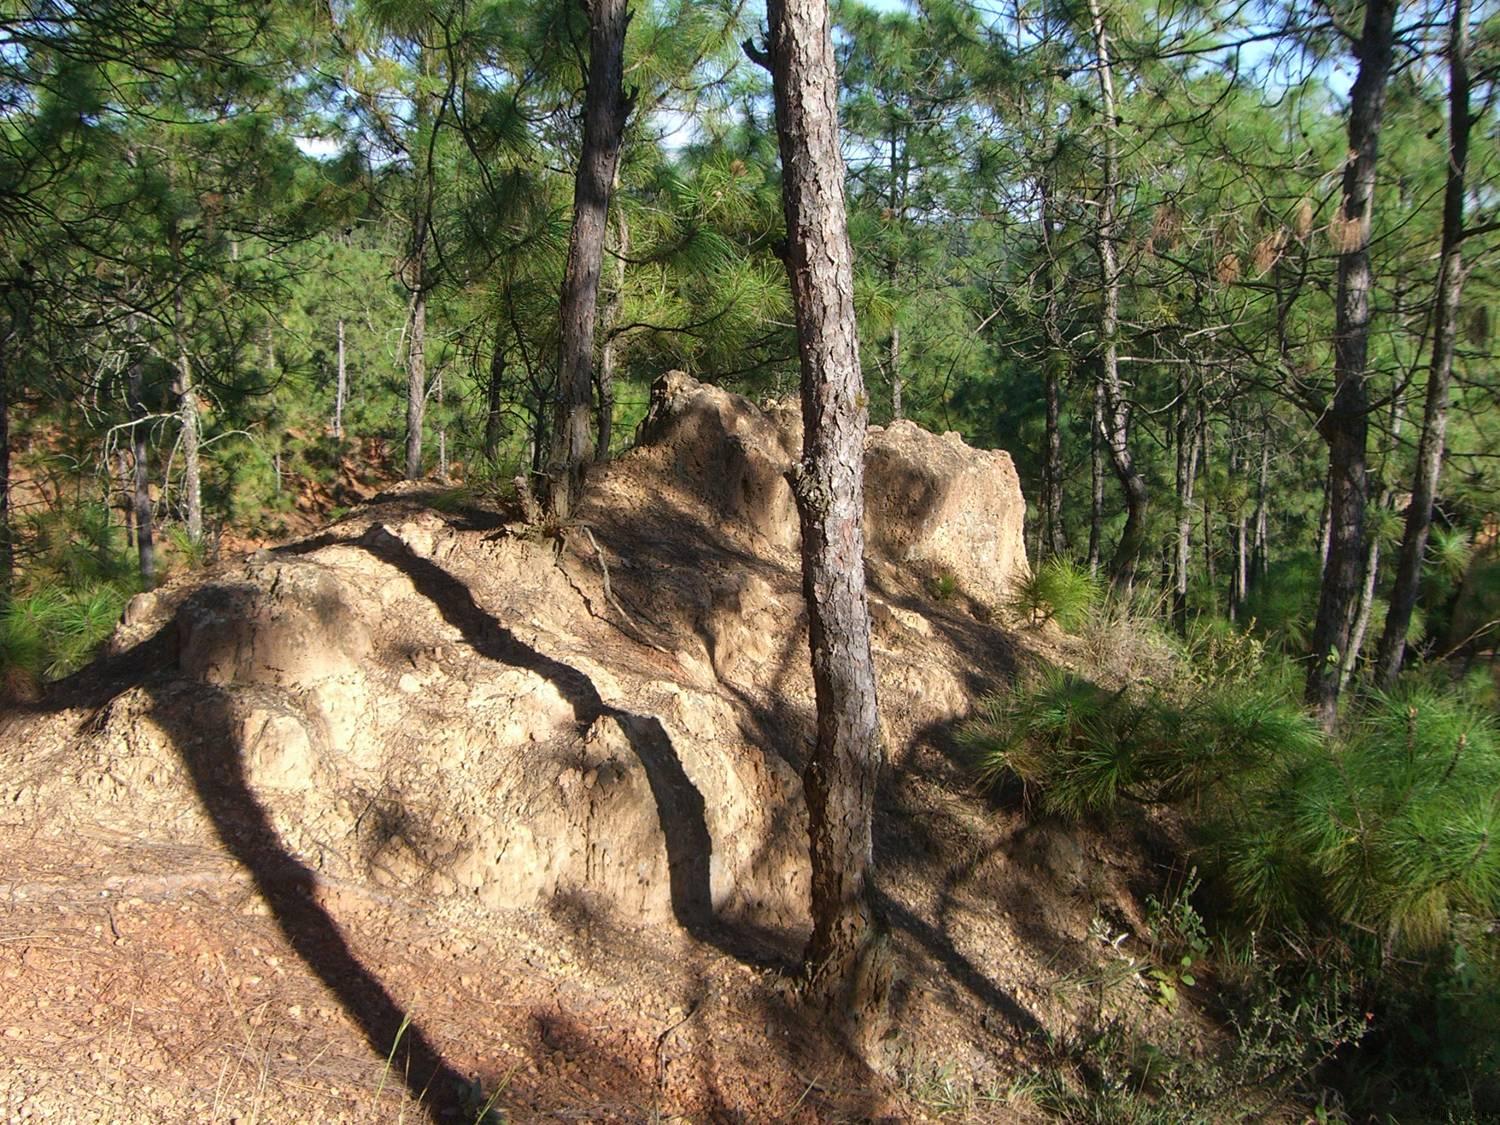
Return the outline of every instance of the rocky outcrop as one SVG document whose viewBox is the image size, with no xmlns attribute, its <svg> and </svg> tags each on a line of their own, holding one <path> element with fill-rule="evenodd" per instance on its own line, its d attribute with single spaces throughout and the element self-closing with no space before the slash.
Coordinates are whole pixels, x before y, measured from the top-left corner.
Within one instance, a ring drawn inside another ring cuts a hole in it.
<svg viewBox="0 0 1500 1125">
<path fill-rule="evenodd" d="M 996 607 L 1007 599 L 1016 580 L 1029 573 L 1024 544 L 1025 503 L 1013 463 L 1008 453 L 971 448 L 955 433 L 935 435 L 904 419 L 884 428 L 871 426 L 866 447 L 866 536 L 868 561 L 925 577 L 950 579 L 971 598 Z M 775 400 L 759 409 L 747 399 L 672 371 L 657 381 L 642 435 L 644 456 L 654 456 L 676 481 L 753 542 L 794 549 L 799 537 L 796 509 L 786 475 L 800 454 L 801 422 L 797 406 Z"/>
</svg>

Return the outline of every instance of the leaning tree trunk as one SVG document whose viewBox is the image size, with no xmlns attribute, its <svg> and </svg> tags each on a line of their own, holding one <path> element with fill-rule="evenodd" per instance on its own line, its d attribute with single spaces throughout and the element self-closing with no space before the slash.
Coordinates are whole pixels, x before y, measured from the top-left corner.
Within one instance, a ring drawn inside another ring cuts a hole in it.
<svg viewBox="0 0 1500 1125">
<path fill-rule="evenodd" d="M 1373 281 L 1369 249 L 1379 139 L 1387 80 L 1392 62 L 1396 0 L 1369 0 L 1359 50 L 1360 68 L 1350 96 L 1349 153 L 1344 172 L 1341 209 L 1334 227 L 1339 253 L 1334 355 L 1334 394 L 1317 425 L 1329 448 L 1329 547 L 1314 627 L 1305 698 L 1325 730 L 1336 723 L 1342 664 L 1348 648 L 1354 606 L 1363 574 L 1369 394 L 1366 381 Z"/>
<path fill-rule="evenodd" d="M 1098 0 L 1088 0 L 1094 36 L 1104 123 L 1104 178 L 1098 201 L 1095 240 L 1101 269 L 1103 295 L 1099 331 L 1102 348 L 1102 376 L 1105 406 L 1105 436 L 1113 467 L 1124 494 L 1127 520 L 1110 564 L 1114 588 L 1128 597 L 1134 586 L 1137 563 L 1145 543 L 1149 495 L 1144 477 L 1136 466 L 1129 446 L 1129 407 L 1119 375 L 1118 352 L 1120 279 L 1117 244 L 1116 217 L 1120 179 L 1117 138 L 1118 119 L 1108 38 Z"/>
<path fill-rule="evenodd" d="M 817 715 L 817 742 L 803 774 L 809 817 L 813 930 L 805 955 L 810 970 L 809 995 L 840 1019 L 858 1028 L 861 1014 L 884 1004 L 872 968 L 880 927 L 871 881 L 873 804 L 882 762 L 863 555 L 863 448 L 867 419 L 854 312 L 852 255 L 846 225 L 844 166 L 838 140 L 837 83 L 826 0 L 769 0 L 769 41 L 788 235 L 785 262 L 795 307 L 802 380 L 803 456 L 792 478 L 801 525 L 803 585 L 807 604 Z"/>
<path fill-rule="evenodd" d="M 1448 172 L 1445 193 L 1433 350 L 1430 360 L 1426 401 L 1411 500 L 1408 507 L 1399 560 L 1383 633 L 1377 651 L 1375 674 L 1376 683 L 1387 690 L 1393 687 L 1400 671 L 1420 585 L 1421 571 L 1444 454 L 1449 388 L 1452 374 L 1463 273 L 1462 253 L 1466 172 L 1471 124 L 1468 55 L 1470 0 L 1456 0 L 1448 47 L 1450 75 Z"/>
<path fill-rule="evenodd" d="M 555 392 L 551 445 L 545 482 L 548 511 L 559 520 L 569 517 L 581 489 L 584 464 L 590 450 L 592 374 L 598 296 L 610 200 L 625 126 L 632 102 L 623 89 L 623 48 L 629 16 L 626 0 L 589 0 L 590 50 L 581 152 L 575 180 L 574 211 L 561 298 L 561 358 Z"/>
</svg>

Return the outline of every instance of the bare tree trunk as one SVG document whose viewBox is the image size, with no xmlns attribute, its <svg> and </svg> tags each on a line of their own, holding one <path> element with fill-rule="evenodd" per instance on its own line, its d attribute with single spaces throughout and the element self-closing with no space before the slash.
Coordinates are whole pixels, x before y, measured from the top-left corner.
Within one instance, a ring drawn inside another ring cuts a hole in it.
<svg viewBox="0 0 1500 1125">
<path fill-rule="evenodd" d="M 1384 629 L 1377 652 L 1375 673 L 1376 683 L 1387 690 L 1395 685 L 1404 657 L 1407 638 L 1420 587 L 1421 572 L 1444 455 L 1449 387 L 1452 374 L 1462 285 L 1465 188 L 1470 130 L 1474 119 L 1470 112 L 1470 80 L 1468 65 L 1470 0 L 1456 0 L 1449 36 L 1449 145 L 1433 347 L 1428 374 L 1428 386 L 1411 500 L 1407 512 L 1399 560 Z"/>
<path fill-rule="evenodd" d="M 1179 383 L 1179 415 L 1176 433 L 1177 532 L 1174 568 L 1174 617 L 1179 631 L 1185 633 L 1188 625 L 1187 602 L 1190 575 L 1192 506 L 1201 434 L 1194 410 L 1189 404 L 1185 379 Z"/>
<path fill-rule="evenodd" d="M 838 141 L 837 82 L 826 0 L 770 0 L 770 48 L 788 237 L 785 260 L 796 314 L 802 377 L 803 457 L 793 476 L 802 534 L 802 564 L 817 709 L 817 743 L 802 775 L 809 813 L 813 930 L 805 955 L 810 970 L 809 995 L 852 1027 L 862 1026 L 862 1016 L 885 1004 L 874 963 L 880 926 L 871 883 L 873 804 L 883 758 L 879 739 L 875 680 L 864 570 L 863 507 L 863 448 L 867 419 L 853 303 L 853 271 L 844 200 L 845 170 Z"/>
<path fill-rule="evenodd" d="M 1097 575 L 1101 563 L 1104 482 L 1103 451 L 1103 392 L 1099 383 L 1095 382 L 1093 388 L 1093 398 L 1090 430 L 1091 488 L 1090 529 L 1087 560 L 1091 575 Z"/>
<path fill-rule="evenodd" d="M 615 210 L 616 250 L 614 284 L 601 314 L 601 331 L 600 360 L 597 375 L 597 425 L 595 460 L 602 463 L 609 460 L 612 440 L 616 394 L 617 342 L 612 332 L 618 322 L 623 303 L 626 274 L 626 260 L 630 251 L 630 233 L 624 208 L 616 206 Z M 618 167 L 614 185 L 618 188 Z"/>
<path fill-rule="evenodd" d="M 144 420 L 148 413 L 144 398 L 144 377 L 140 357 L 132 355 L 129 360 L 128 390 L 129 408 L 136 423 L 131 427 L 134 468 L 134 490 L 133 497 L 139 567 L 143 584 L 149 590 L 155 583 L 155 550 L 148 459 L 149 448 L 147 426 Z"/>
<path fill-rule="evenodd" d="M 333 432 L 335 439 L 341 442 L 344 436 L 343 423 L 343 415 L 346 404 L 347 394 L 345 323 L 343 318 L 339 318 L 337 326 L 337 376 Z"/>
<path fill-rule="evenodd" d="M 1118 352 L 1120 276 L 1117 245 L 1116 214 L 1120 181 L 1117 145 L 1118 118 L 1108 37 L 1098 0 L 1089 0 L 1104 121 L 1104 180 L 1099 193 L 1095 244 L 1102 272 L 1103 300 L 1100 319 L 1106 436 L 1113 466 L 1122 488 L 1126 505 L 1126 522 L 1110 566 L 1114 587 L 1128 597 L 1134 586 L 1137 562 L 1144 546 L 1149 497 L 1146 482 L 1135 465 L 1129 446 L 1129 407 L 1119 375 Z"/>
<path fill-rule="evenodd" d="M 1350 94 L 1349 155 L 1344 172 L 1342 205 L 1335 228 L 1340 248 L 1336 310 L 1334 392 L 1330 403 L 1317 425 L 1329 448 L 1330 492 L 1330 542 L 1312 640 L 1305 698 L 1326 730 L 1336 723 L 1342 663 L 1349 644 L 1353 604 L 1358 594 L 1364 559 L 1368 419 L 1367 358 L 1373 281 L 1369 245 L 1379 139 L 1387 80 L 1392 62 L 1396 0 L 1368 0 L 1359 52 L 1359 72 Z"/>
<path fill-rule="evenodd" d="M 556 383 L 551 445 L 546 476 L 546 504 L 556 519 L 567 519 L 581 491 L 584 462 L 590 451 L 592 373 L 598 294 L 610 200 L 625 126 L 633 102 L 623 90 L 623 47 L 629 16 L 626 0 L 589 0 L 590 50 L 582 144 L 575 182 L 573 221 L 561 298 L 561 359 Z"/>
</svg>

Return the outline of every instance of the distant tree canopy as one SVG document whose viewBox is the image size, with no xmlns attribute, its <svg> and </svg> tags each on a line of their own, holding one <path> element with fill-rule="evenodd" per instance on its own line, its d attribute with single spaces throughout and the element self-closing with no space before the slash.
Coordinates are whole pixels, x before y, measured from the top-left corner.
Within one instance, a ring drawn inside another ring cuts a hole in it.
<svg viewBox="0 0 1500 1125">
<path fill-rule="evenodd" d="M 873 421 L 907 417 L 1013 453 L 1029 500 L 1033 552 L 1075 558 L 1115 578 L 1116 593 L 1190 619 L 1224 615 L 1306 659 L 1311 699 L 1330 722 L 1343 688 L 1418 658 L 1491 652 L 1499 610 L 1483 586 L 1493 535 L 1500 427 L 1495 416 L 1496 16 L 1486 5 L 975 5 L 939 0 L 892 9 L 847 0 L 833 9 L 860 350 Z M 798 369 L 769 75 L 737 46 L 763 33 L 737 2 L 640 2 L 628 11 L 620 65 L 625 114 L 601 219 L 592 326 L 562 314 L 592 64 L 589 10 L 495 0 L 252 5 L 221 0 L 75 5 L 19 0 L 0 9 L 0 538 L 11 596 L 71 582 L 123 581 L 113 556 L 133 547 L 138 569 L 192 562 L 225 531 L 273 536 L 303 492 L 331 497 L 355 465 L 480 484 L 546 471 L 556 461 L 559 399 L 572 403 L 569 458 L 585 467 L 627 444 L 652 378 L 669 366 L 752 393 L 791 391 Z M 88 565 L 56 550 L 68 536 L 94 544 Z"/>
</svg>

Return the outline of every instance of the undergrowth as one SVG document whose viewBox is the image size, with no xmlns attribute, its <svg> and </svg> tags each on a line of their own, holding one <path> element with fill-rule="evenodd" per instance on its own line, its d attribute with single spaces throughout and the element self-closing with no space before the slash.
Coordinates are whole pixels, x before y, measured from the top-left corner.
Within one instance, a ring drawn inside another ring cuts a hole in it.
<svg viewBox="0 0 1500 1125">
<path fill-rule="evenodd" d="M 128 600 L 139 588 L 134 561 L 125 548 L 122 531 L 110 523 L 106 508 L 95 506 L 31 517 L 23 521 L 20 558 L 24 566 L 16 589 L 8 596 L 0 596 L 0 695 L 26 695 L 42 682 L 66 676 L 86 664 L 113 630 Z"/>
<path fill-rule="evenodd" d="M 1210 976 L 1235 1035 L 1234 1047 L 1199 1057 L 1143 1043 L 1127 1028 L 1105 1026 L 1061 1053 L 1073 1061 L 1034 1089 L 1039 1104 L 1071 1119 L 1106 1121 L 1224 1120 L 1252 1116 L 1247 1098 L 1286 1091 L 1330 1118 L 1394 1114 L 1400 1120 L 1474 1120 L 1500 1118 L 1500 742 L 1493 719 L 1458 688 L 1413 679 L 1394 694 L 1364 696 L 1336 736 L 1328 736 L 1307 717 L 1296 696 L 1297 674 L 1274 632 L 1200 623 L 1181 643 L 1171 672 L 1099 681 L 1060 669 L 1046 670 L 1008 694 L 988 698 L 960 734 L 983 784 L 1019 786 L 1032 813 L 1070 820 L 1113 817 L 1129 806 L 1172 806 L 1188 828 L 1197 867 L 1189 885 L 1148 904 L 1150 961 L 1131 968 L 1162 1006 L 1175 1009 L 1179 992 Z M 1207 923 L 1195 903 L 1213 903 Z"/>
</svg>

